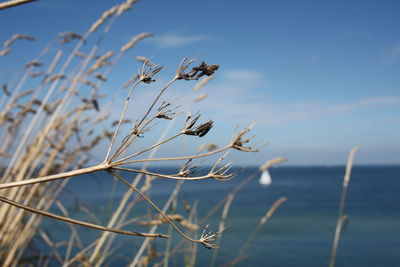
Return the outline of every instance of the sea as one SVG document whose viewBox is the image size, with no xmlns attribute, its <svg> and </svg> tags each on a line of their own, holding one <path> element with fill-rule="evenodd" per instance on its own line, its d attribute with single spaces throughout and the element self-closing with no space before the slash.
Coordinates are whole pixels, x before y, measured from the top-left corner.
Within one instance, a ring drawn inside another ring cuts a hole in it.
<svg viewBox="0 0 400 267">
<path fill-rule="evenodd" d="M 260 227 L 245 250 L 242 259 L 234 266 L 295 266 L 299 267 L 328 266 L 331 254 L 340 203 L 345 166 L 292 166 L 269 168 L 273 183 L 267 186 L 260 185 L 257 167 L 247 167 L 238 170 L 238 174 L 230 181 L 204 180 L 184 182 L 178 195 L 174 210 L 185 217 L 189 216 L 183 206 L 198 206 L 195 218 L 198 222 L 233 189 L 251 175 L 255 176 L 246 186 L 236 193 L 226 219 L 227 227 L 220 237 L 219 248 L 211 250 L 198 245 L 194 266 L 221 266 L 233 260 L 255 231 L 261 219 L 276 200 L 283 196 L 287 198 L 264 225 Z M 344 223 L 337 251 L 335 266 L 352 267 L 400 266 L 400 166 L 353 166 L 344 211 L 348 218 Z M 67 207 L 70 217 L 106 225 L 119 200 L 128 187 L 105 172 L 72 178 L 58 199 Z M 125 266 L 133 259 L 144 238 L 114 234 L 115 238 L 104 266 Z M 161 208 L 177 184 L 174 180 L 158 179 L 153 182 L 149 197 Z M 68 240 L 71 231 L 67 224 L 44 218 L 42 226 L 46 233 L 57 241 Z M 128 219 L 157 213 L 154 209 L 142 200 L 130 211 Z M 160 239 L 155 241 L 152 248 L 154 257 L 150 261 L 149 266 L 162 262 L 166 241 Z M 99 231 L 78 227 L 82 243 L 87 246 L 99 236 Z M 168 266 L 184 266 L 187 261 L 186 250 L 181 248 L 170 257 Z M 209 225 L 209 230 L 217 230 L 221 220 L 222 210 L 220 209 L 201 226 Z M 181 243 L 181 237 L 164 224 L 157 231 L 161 233 L 172 234 L 171 247 L 174 248 Z M 37 248 L 50 253 L 51 249 L 37 236 L 33 241 Z M 124 227 L 125 230 L 144 231 L 149 230 L 135 222 Z M 177 168 L 167 167 L 152 168 L 152 172 L 175 173 Z M 126 180 L 131 181 L 135 176 L 131 173 L 121 173 Z M 134 192 L 129 202 L 139 199 Z M 53 206 L 52 211 L 61 214 L 57 208 Z M 74 249 L 72 254 L 80 250 Z"/>
</svg>

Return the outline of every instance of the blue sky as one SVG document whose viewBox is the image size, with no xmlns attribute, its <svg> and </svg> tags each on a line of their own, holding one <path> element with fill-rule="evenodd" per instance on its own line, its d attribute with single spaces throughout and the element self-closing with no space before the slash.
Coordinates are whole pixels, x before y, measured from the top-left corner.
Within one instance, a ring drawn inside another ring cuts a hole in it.
<svg viewBox="0 0 400 267">
<path fill-rule="evenodd" d="M 129 52 L 113 70 L 105 89 L 119 87 L 136 69 L 138 64 L 134 59 L 135 55 L 153 57 L 154 61 L 167 66 L 159 80 L 167 81 L 182 57 L 199 57 L 209 63 L 221 65 L 216 78 L 199 93 L 207 93 L 207 101 L 184 106 L 193 113 L 200 110 L 204 118 L 216 120 L 211 140 L 223 144 L 237 124 L 245 126 L 253 121 L 257 122 L 254 132 L 257 140 L 267 144 L 260 153 L 235 159 L 246 164 L 260 164 L 266 159 L 278 156 L 286 156 L 290 163 L 306 165 L 317 164 L 327 165 L 344 164 L 351 146 L 360 145 L 360 150 L 355 159 L 355 164 L 400 164 L 400 15 L 400 1 L 390 1 L 182 1 L 142 0 L 130 11 L 119 18 L 104 41 L 102 49 L 117 50 L 133 36 L 141 32 L 154 32 L 154 37 L 141 42 L 133 51 Z M 60 0 L 56 1 L 43 0 L 0 12 L 0 26 L 0 43 L 16 32 L 35 36 L 38 40 L 33 44 L 15 43 L 15 51 L 0 62 L 0 80 L 9 80 L 13 73 L 20 70 L 25 58 L 35 55 L 60 32 L 69 31 L 84 33 L 103 11 L 120 2 L 112 0 Z M 187 94 L 193 85 L 180 83 L 173 88 L 170 98 Z"/>
</svg>

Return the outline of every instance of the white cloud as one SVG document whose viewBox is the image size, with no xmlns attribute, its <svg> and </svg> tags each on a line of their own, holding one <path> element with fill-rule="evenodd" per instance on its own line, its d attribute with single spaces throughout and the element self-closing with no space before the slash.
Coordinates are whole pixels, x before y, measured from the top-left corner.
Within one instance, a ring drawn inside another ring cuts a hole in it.
<svg viewBox="0 0 400 267">
<path fill-rule="evenodd" d="M 314 52 L 311 56 L 312 61 L 319 61 L 320 59 L 320 54 L 316 52 Z"/>
<path fill-rule="evenodd" d="M 400 61 L 400 44 L 396 44 L 389 48 L 385 51 L 385 54 L 382 60 L 382 63 L 387 64 L 395 63 Z"/>
<path fill-rule="evenodd" d="M 169 32 L 171 33 L 167 33 L 160 35 L 156 35 L 153 39 L 152 37 L 151 42 L 155 44 L 156 46 L 164 48 L 168 48 L 179 47 L 195 43 L 205 41 L 210 39 L 210 37 L 206 35 L 194 35 L 182 34 L 174 32 Z"/>
<path fill-rule="evenodd" d="M 239 70 L 228 70 L 222 73 L 222 78 L 230 83 L 243 85 L 243 84 L 252 85 L 260 84 L 264 82 L 265 76 L 264 74 L 258 71 L 252 70 L 247 70 L 241 69 Z"/>
<path fill-rule="evenodd" d="M 245 124 L 255 120 L 260 124 L 267 126 L 281 127 L 300 121 L 305 121 L 346 114 L 361 109 L 368 109 L 377 107 L 396 106 L 400 106 L 400 97 L 385 97 L 363 98 L 351 102 L 339 103 L 329 103 L 329 101 L 309 102 L 298 102 L 294 101 L 282 102 L 278 102 L 272 101 L 271 96 L 264 92 L 271 87 L 266 87 L 263 73 L 250 70 L 233 70 L 225 73 L 221 73 L 221 82 L 211 82 L 204 90 L 208 95 L 208 99 L 197 106 L 197 110 L 201 110 L 205 116 L 205 109 L 211 118 L 217 120 L 230 121 L 233 123 Z"/>
</svg>

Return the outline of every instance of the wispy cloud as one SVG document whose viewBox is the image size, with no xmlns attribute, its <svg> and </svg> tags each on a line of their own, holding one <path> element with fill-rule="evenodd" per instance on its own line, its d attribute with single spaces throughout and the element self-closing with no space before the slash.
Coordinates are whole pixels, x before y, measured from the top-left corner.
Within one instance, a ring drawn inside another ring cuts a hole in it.
<svg viewBox="0 0 400 267">
<path fill-rule="evenodd" d="M 240 70 L 228 70 L 222 73 L 223 78 L 225 81 L 229 81 L 229 83 L 236 84 L 241 84 L 239 85 L 247 84 L 247 87 L 252 86 L 254 86 L 265 82 L 265 74 L 262 73 L 258 71 L 254 70 L 238 69 Z"/>
<path fill-rule="evenodd" d="M 395 63 L 400 61 L 400 44 L 396 44 L 386 49 L 385 54 L 383 57 L 382 62 L 382 63 L 386 64 L 390 64 Z"/>
<path fill-rule="evenodd" d="M 153 43 L 157 46 L 163 48 L 170 48 L 186 46 L 187 45 L 200 42 L 205 41 L 210 39 L 210 37 L 206 35 L 195 35 L 185 34 L 174 32 L 170 32 L 160 35 L 156 36 L 150 41 Z"/>
<path fill-rule="evenodd" d="M 313 61 L 319 61 L 321 56 L 320 57 L 320 53 L 314 52 L 313 54 L 312 52 L 311 59 Z"/>
<path fill-rule="evenodd" d="M 272 100 L 272 96 L 265 92 L 270 87 L 266 85 L 265 76 L 261 73 L 250 70 L 234 70 L 219 74 L 221 82 L 211 83 L 205 90 L 209 96 L 207 100 L 199 103 L 198 109 L 207 111 L 213 119 L 217 120 L 232 121 L 232 123 L 247 123 L 257 119 L 259 124 L 276 127 L 283 127 L 297 122 L 306 121 L 318 120 L 322 118 L 328 118 L 350 114 L 355 111 L 359 110 L 393 106 L 400 106 L 400 97 L 384 96 L 380 96 L 369 98 L 363 98 L 353 101 L 338 103 L 333 103 L 328 100 L 316 102 L 303 102 L 297 101 L 277 102 Z"/>
</svg>

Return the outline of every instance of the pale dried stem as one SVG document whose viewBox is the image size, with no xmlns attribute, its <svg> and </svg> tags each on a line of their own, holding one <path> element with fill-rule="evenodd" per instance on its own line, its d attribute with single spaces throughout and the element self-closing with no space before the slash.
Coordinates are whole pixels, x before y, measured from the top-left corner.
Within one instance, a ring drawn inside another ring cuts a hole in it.
<svg viewBox="0 0 400 267">
<path fill-rule="evenodd" d="M 118 162 L 121 160 L 114 161 L 117 157 L 121 155 L 140 135 L 141 134 L 143 133 L 146 128 L 156 117 L 153 117 L 153 118 L 149 120 L 142 126 L 140 130 L 136 133 L 133 132 L 134 129 L 132 129 L 131 133 L 126 137 L 120 146 L 117 150 L 112 156 L 109 161 L 112 162 Z M 133 136 L 135 136 L 131 139 L 129 139 Z"/>
<path fill-rule="evenodd" d="M 129 159 L 135 157 L 153 149 L 166 143 L 182 135 L 182 133 L 178 133 L 171 137 L 155 144 L 141 151 L 128 156 L 117 161 L 114 163 L 109 164 L 112 166 L 116 166 L 113 164 L 123 163 L 127 161 Z"/>
<path fill-rule="evenodd" d="M 52 252 L 51 253 L 56 259 L 60 265 L 63 263 L 63 260 L 60 254 L 57 250 L 56 245 L 50 238 L 43 230 L 44 229 L 39 229 L 38 231 L 39 235 L 43 240 L 51 249 Z"/>
<path fill-rule="evenodd" d="M 125 103 L 124 107 L 121 113 L 121 116 L 119 120 L 118 125 L 114 133 L 110 144 L 105 158 L 104 162 L 108 162 L 108 158 L 110 154 L 117 135 L 123 120 L 130 100 L 131 95 L 133 91 L 136 87 L 141 81 L 142 80 L 138 80 L 137 82 L 132 85 L 130 89 L 127 97 Z"/>
<path fill-rule="evenodd" d="M 204 241 L 200 240 L 193 239 L 189 237 L 179 229 L 165 213 L 145 195 L 139 190 L 136 187 L 129 183 L 118 174 L 112 171 L 110 171 L 110 173 L 127 185 L 138 194 L 147 202 L 154 208 L 157 210 L 157 211 L 163 218 L 165 220 L 184 238 L 189 241 L 199 243 L 204 243 L 202 242 Z"/>
<path fill-rule="evenodd" d="M 146 237 L 150 237 L 169 238 L 168 236 L 160 234 L 152 234 L 136 232 L 129 231 L 110 228 L 98 225 L 77 220 L 76 220 L 58 215 L 48 212 L 29 207 L 16 202 L 10 200 L 0 196 L 0 201 L 4 202 L 22 209 L 45 216 L 62 221 L 79 225 L 94 229 L 116 233 L 126 235 Z"/>
<path fill-rule="evenodd" d="M 108 227 L 113 227 L 117 221 L 121 218 L 123 220 L 124 216 L 128 214 L 129 210 L 134 206 L 132 205 L 127 208 L 126 206 L 131 195 L 133 191 L 131 190 L 127 190 L 121 200 L 116 210 L 113 214 L 111 218 L 108 223 Z M 102 235 L 97 243 L 95 248 L 90 257 L 89 262 L 93 264 L 103 246 L 109 236 L 109 232 L 103 232 Z M 172 120 L 164 129 L 158 141 L 159 142 L 164 139 L 174 124 L 175 120 Z M 138 174 L 132 183 L 133 186 L 137 186 L 141 180 L 144 174 Z M 157 154 L 158 147 L 152 150 L 148 158 L 152 158 Z M 149 163 L 145 162 L 140 170 L 146 170 Z M 112 240 L 109 238 L 109 242 L 111 245 Z M 98 262 L 97 265 L 101 264 L 101 261 Z M 107 252 L 103 251 L 103 255 Z M 123 216 L 120 215 L 124 212 Z"/>
<path fill-rule="evenodd" d="M 234 199 L 234 194 L 230 193 L 228 196 L 226 201 L 222 212 L 221 219 L 219 227 L 219 231 L 221 231 L 220 237 L 217 241 L 216 246 L 220 247 L 219 246 L 222 238 L 222 230 L 226 228 L 225 223 L 226 225 L 226 220 L 232 203 Z M 214 250 L 213 253 L 211 260 L 210 267 L 214 267 L 216 263 L 217 255 L 218 257 L 218 251 L 220 250 Z"/>
<path fill-rule="evenodd" d="M 119 161 L 116 162 L 111 164 L 110 166 L 114 167 L 126 164 L 139 163 L 144 162 L 163 161 L 170 161 L 187 160 L 191 160 L 200 158 L 205 157 L 219 153 L 231 148 L 233 146 L 229 145 L 206 153 L 190 156 L 179 157 L 161 158 L 151 158 L 143 159 L 128 161 L 121 162 Z"/>
<path fill-rule="evenodd" d="M 343 183 L 343 187 L 341 197 L 337 223 L 335 233 L 331 254 L 329 265 L 329 267 L 334 267 L 336 258 L 337 250 L 339 243 L 342 226 L 343 223 L 346 218 L 345 214 L 344 213 L 345 204 L 347 196 L 348 186 L 350 179 L 351 173 L 354 157 L 357 151 L 358 151 L 358 147 L 356 146 L 357 147 L 353 147 L 349 154 L 346 166 L 346 169 L 344 178 Z"/>
<path fill-rule="evenodd" d="M 180 174 L 167 175 L 158 173 L 154 173 L 146 171 L 137 170 L 129 168 L 115 167 L 113 167 L 110 169 L 119 170 L 130 172 L 139 173 L 156 177 L 169 179 L 180 180 L 184 180 L 182 181 L 189 180 L 199 180 L 215 178 L 212 176 L 215 175 L 211 172 L 206 175 L 200 176 L 188 177 L 184 177 L 180 176 Z"/>
<path fill-rule="evenodd" d="M 168 88 L 171 85 L 179 78 L 175 77 L 165 85 L 155 99 L 150 106 L 145 114 L 142 118 L 140 122 L 139 122 L 137 126 L 140 127 L 143 122 L 144 122 L 156 103 L 157 103 L 159 99 L 162 95 Z"/>
<path fill-rule="evenodd" d="M 182 181 L 178 181 L 176 184 L 174 191 L 172 192 L 169 198 L 164 205 L 163 209 L 162 210 L 163 213 L 167 212 L 170 206 L 176 198 L 178 194 L 183 183 Z M 147 238 L 143 241 L 143 242 L 141 246 L 135 256 L 133 260 L 130 264 L 129 266 L 131 267 L 135 267 L 138 263 L 143 254 L 144 251 L 151 239 Z M 159 225 L 155 225 L 150 229 L 149 233 L 151 233 L 155 232 Z"/>
<path fill-rule="evenodd" d="M 108 168 L 108 166 L 101 164 L 94 166 L 77 170 L 61 173 L 42 177 L 30 179 L 14 182 L 12 182 L 0 184 L 0 189 L 2 189 L 16 187 L 46 182 L 58 180 L 76 176 L 84 174 L 92 173 L 97 171 L 104 170 Z"/>
<path fill-rule="evenodd" d="M 281 197 L 273 204 L 267 212 L 266 215 L 261 218 L 259 223 L 255 229 L 252 233 L 239 251 L 236 257 L 230 262 L 229 266 L 233 266 L 239 262 L 243 257 L 246 250 L 251 243 L 257 235 L 257 234 L 261 228 L 271 217 L 279 206 L 288 200 L 284 197 Z"/>
<path fill-rule="evenodd" d="M 17 6 L 23 4 L 29 3 L 37 0 L 11 0 L 9 1 L 8 1 L 0 3 L 0 10 L 8 8 Z"/>
<path fill-rule="evenodd" d="M 22 138 L 19 142 L 18 146 L 16 150 L 13 154 L 13 156 L 9 164 L 10 167 L 14 166 L 14 165 L 16 161 L 21 155 L 22 150 L 25 148 L 28 138 L 33 135 L 32 134 L 33 127 L 37 125 L 37 121 L 39 120 L 41 112 L 43 111 L 44 107 L 52 94 L 55 87 L 51 87 L 47 92 L 45 97 L 35 115 L 32 119 L 26 130 Z M 58 51 L 51 64 L 46 74 L 50 74 L 59 60 L 63 52 L 59 51 Z M 7 177 L 12 169 L 8 168 L 5 173 L 6 174 L 2 177 Z M 37 90 L 37 94 L 36 92 L 33 98 L 36 98 L 39 93 L 42 90 Z"/>
</svg>

